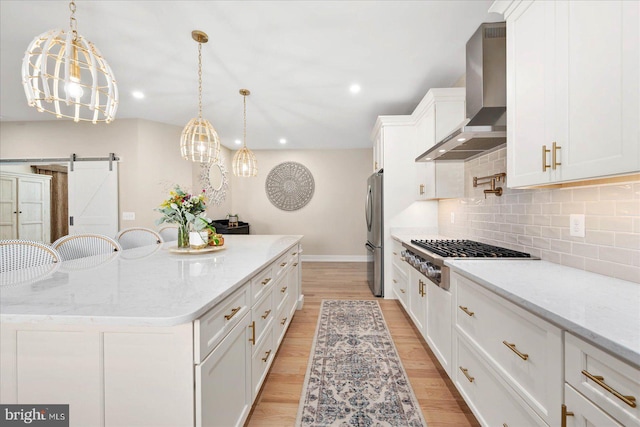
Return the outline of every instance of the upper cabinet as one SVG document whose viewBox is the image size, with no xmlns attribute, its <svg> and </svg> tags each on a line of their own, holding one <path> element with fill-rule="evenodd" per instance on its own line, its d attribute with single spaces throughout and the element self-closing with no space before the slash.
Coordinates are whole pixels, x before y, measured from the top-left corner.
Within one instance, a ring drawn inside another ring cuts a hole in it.
<svg viewBox="0 0 640 427">
<path fill-rule="evenodd" d="M 423 99 L 412 114 L 416 122 L 415 158 L 419 156 L 445 137 L 465 120 L 465 88 L 436 88 L 428 91 Z M 464 162 L 459 160 L 454 162 L 423 162 L 415 163 L 416 173 L 415 189 L 416 193 L 416 200 L 463 197 L 464 193 Z"/>
<path fill-rule="evenodd" d="M 510 187 L 550 184 L 640 172 L 640 110 L 639 106 L 640 82 L 639 54 L 640 50 L 640 3 L 636 1 L 497 1 L 490 11 L 503 13 L 507 22 L 507 174 Z"/>
</svg>

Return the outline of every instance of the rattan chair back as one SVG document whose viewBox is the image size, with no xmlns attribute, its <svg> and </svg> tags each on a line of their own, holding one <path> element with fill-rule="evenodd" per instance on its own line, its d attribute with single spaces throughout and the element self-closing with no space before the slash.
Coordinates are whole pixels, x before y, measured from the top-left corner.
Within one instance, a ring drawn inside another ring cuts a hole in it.
<svg viewBox="0 0 640 427">
<path fill-rule="evenodd" d="M 165 226 L 158 231 L 164 242 L 177 241 L 178 239 L 178 227 L 176 226 Z"/>
<path fill-rule="evenodd" d="M 62 258 L 58 251 L 48 245 L 39 242 L 24 240 L 0 240 L 0 273 L 31 267 L 60 262 Z"/>
<path fill-rule="evenodd" d="M 158 232 L 147 228 L 135 227 L 128 228 L 121 231 L 117 234 L 116 239 L 125 250 L 128 249 L 151 245 L 160 244 L 164 242 L 164 240 Z"/>
<path fill-rule="evenodd" d="M 58 250 L 63 260 L 68 260 L 86 257 L 101 254 L 105 254 L 122 250 L 121 245 L 115 240 L 107 236 L 99 234 L 77 234 L 64 236 L 55 241 L 52 245 L 54 249 Z"/>
</svg>

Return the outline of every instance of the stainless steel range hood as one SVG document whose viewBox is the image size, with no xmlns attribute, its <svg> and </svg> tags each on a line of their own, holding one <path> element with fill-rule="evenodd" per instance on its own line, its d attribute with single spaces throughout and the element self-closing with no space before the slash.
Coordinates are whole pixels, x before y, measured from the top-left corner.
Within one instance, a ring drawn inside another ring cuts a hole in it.
<svg viewBox="0 0 640 427">
<path fill-rule="evenodd" d="M 453 132 L 417 158 L 415 162 L 453 160 L 451 161 L 467 160 L 499 148 L 506 143 L 506 24 L 503 22 L 482 24 L 466 44 L 466 109 L 468 118 Z"/>
</svg>

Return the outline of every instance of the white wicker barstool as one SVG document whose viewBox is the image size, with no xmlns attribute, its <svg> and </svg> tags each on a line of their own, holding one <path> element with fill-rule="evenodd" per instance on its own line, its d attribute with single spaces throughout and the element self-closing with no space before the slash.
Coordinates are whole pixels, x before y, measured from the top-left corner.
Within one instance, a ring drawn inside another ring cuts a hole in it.
<svg viewBox="0 0 640 427">
<path fill-rule="evenodd" d="M 62 259 L 61 254 L 53 248 L 45 244 L 39 242 L 23 240 L 0 240 L 0 273 L 31 267 L 60 262 Z"/>
<path fill-rule="evenodd" d="M 178 239 L 178 226 L 174 225 L 171 225 L 161 228 L 158 232 L 163 239 L 164 242 L 175 241 L 179 240 Z"/>
<path fill-rule="evenodd" d="M 52 244 L 53 248 L 58 250 L 63 260 L 69 260 L 101 254 L 106 254 L 123 250 L 118 242 L 107 236 L 99 234 L 88 234 L 79 234 L 63 236 L 57 240 Z"/>
<path fill-rule="evenodd" d="M 135 227 L 128 228 L 121 231 L 116 235 L 116 239 L 124 250 L 144 246 L 160 244 L 164 242 L 164 240 L 158 232 L 147 228 Z"/>
</svg>

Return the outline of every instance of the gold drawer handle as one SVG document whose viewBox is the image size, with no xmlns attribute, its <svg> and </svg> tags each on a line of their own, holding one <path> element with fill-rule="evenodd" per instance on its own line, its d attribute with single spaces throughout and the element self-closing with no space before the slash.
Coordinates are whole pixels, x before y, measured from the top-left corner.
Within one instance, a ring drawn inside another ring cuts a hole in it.
<svg viewBox="0 0 640 427">
<path fill-rule="evenodd" d="M 267 361 L 271 353 L 271 350 L 267 350 L 269 351 L 265 352 L 265 357 L 262 358 L 263 363 L 264 362 L 268 362 Z"/>
<path fill-rule="evenodd" d="M 281 289 L 281 293 L 285 293 L 288 287 L 286 286 L 282 288 Z"/>
<path fill-rule="evenodd" d="M 264 319 L 266 319 L 269 315 L 271 312 L 271 310 L 267 310 L 261 317 Z"/>
<path fill-rule="evenodd" d="M 287 321 L 288 317 L 284 317 L 286 318 L 283 318 L 281 322 L 280 321 L 281 325 L 285 325 L 286 321 Z"/>
<path fill-rule="evenodd" d="M 284 262 L 280 264 L 280 267 L 284 267 L 288 264 L 285 262 Z"/>
<path fill-rule="evenodd" d="M 515 353 L 523 360 L 527 360 L 529 356 L 528 355 L 528 354 L 523 353 L 518 350 L 517 349 L 515 343 L 508 343 L 507 341 L 503 341 L 503 344 L 513 351 Z"/>
<path fill-rule="evenodd" d="M 397 253 L 395 252 L 393 252 L 393 255 L 397 255 Z"/>
<path fill-rule="evenodd" d="M 546 172 L 547 169 L 551 167 L 551 165 L 547 164 L 547 159 L 546 154 L 550 152 L 552 150 L 548 150 L 546 147 L 546 145 L 543 145 L 542 148 L 542 171 L 545 172 Z"/>
<path fill-rule="evenodd" d="M 419 187 L 419 195 L 423 195 L 424 193 L 425 186 L 424 184 L 420 184 Z"/>
<path fill-rule="evenodd" d="M 292 255 L 293 256 L 297 255 L 297 252 L 293 252 Z"/>
<path fill-rule="evenodd" d="M 634 409 L 636 406 L 636 398 L 633 396 L 628 396 L 623 395 L 608 385 L 604 381 L 604 377 L 600 376 L 593 375 L 585 370 L 580 371 L 590 379 L 603 388 Z"/>
<path fill-rule="evenodd" d="M 574 416 L 574 413 L 572 412 L 567 411 L 567 408 L 565 404 L 562 404 L 561 407 L 561 427 L 567 427 L 567 421 L 566 417 L 570 416 Z"/>
<path fill-rule="evenodd" d="M 562 164 L 561 162 L 557 162 L 557 150 L 561 149 L 563 147 L 559 146 L 558 146 L 556 142 L 552 142 L 552 163 L 551 165 L 554 170 L 556 169 L 556 166 L 561 166 Z"/>
<path fill-rule="evenodd" d="M 271 281 L 271 278 L 267 278 L 265 279 L 260 283 L 263 285 L 265 285 Z"/>
<path fill-rule="evenodd" d="M 255 344 L 255 321 L 251 321 L 253 322 L 248 327 L 252 329 L 252 336 L 249 340 L 254 346 Z"/>
<path fill-rule="evenodd" d="M 224 316 L 224 317 L 226 320 L 230 320 L 233 317 L 240 311 L 241 307 L 242 306 L 238 306 L 238 307 L 232 309 L 230 314 Z"/>
<path fill-rule="evenodd" d="M 466 369 L 460 366 L 459 368 L 462 372 L 469 382 L 473 382 L 475 378 L 470 376 L 468 373 L 468 369 Z"/>
<path fill-rule="evenodd" d="M 399 290 L 403 293 L 406 293 L 405 289 L 401 289 Z"/>
<path fill-rule="evenodd" d="M 399 283 L 394 279 L 392 279 L 393 283 Z"/>
<path fill-rule="evenodd" d="M 468 310 L 468 307 L 463 306 L 459 306 L 459 308 L 469 316 L 474 316 L 474 312 Z"/>
<path fill-rule="evenodd" d="M 294 267 L 297 267 L 298 265 L 297 261 L 296 263 L 293 264 Z"/>
</svg>

